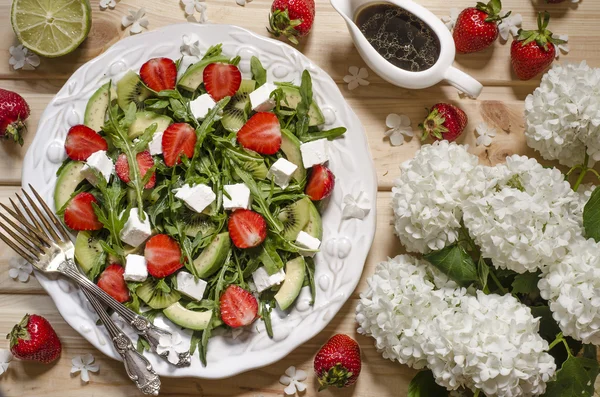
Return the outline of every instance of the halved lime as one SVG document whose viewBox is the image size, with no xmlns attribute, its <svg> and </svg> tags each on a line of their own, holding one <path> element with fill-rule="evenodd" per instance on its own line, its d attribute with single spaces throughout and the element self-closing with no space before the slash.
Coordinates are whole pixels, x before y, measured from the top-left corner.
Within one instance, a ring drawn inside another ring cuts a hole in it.
<svg viewBox="0 0 600 397">
<path fill-rule="evenodd" d="M 57 57 L 68 54 L 78 47 L 88 35 L 91 27 L 91 8 L 88 0 L 13 0 L 11 12 L 11 21 L 13 29 L 19 40 L 25 47 L 38 54 L 47 57 Z"/>
</svg>

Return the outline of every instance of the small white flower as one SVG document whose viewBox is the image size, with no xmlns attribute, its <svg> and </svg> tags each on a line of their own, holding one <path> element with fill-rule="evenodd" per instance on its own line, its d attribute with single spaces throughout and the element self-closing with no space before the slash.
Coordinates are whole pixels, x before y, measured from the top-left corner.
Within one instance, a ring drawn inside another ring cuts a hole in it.
<svg viewBox="0 0 600 397">
<path fill-rule="evenodd" d="M 450 14 L 451 15 L 442 17 L 441 19 L 445 24 L 448 28 L 449 30 L 453 30 L 460 12 L 461 11 L 457 8 L 451 8 L 450 10 Z"/>
<path fill-rule="evenodd" d="M 492 143 L 492 139 L 496 136 L 496 130 L 488 125 L 484 121 L 476 127 L 476 131 L 479 136 L 477 137 L 476 142 L 477 147 L 481 145 L 488 147 Z"/>
<path fill-rule="evenodd" d="M 106 10 L 107 8 L 114 9 L 116 6 L 116 0 L 100 0 L 99 5 L 102 10 Z"/>
<path fill-rule="evenodd" d="M 241 6 L 245 6 L 248 3 L 252 1 L 253 0 L 236 0 L 236 3 Z"/>
<path fill-rule="evenodd" d="M 343 201 L 344 205 L 342 215 L 343 219 L 351 219 L 349 218 L 363 219 L 369 214 L 371 207 L 370 202 L 366 195 L 361 191 L 356 198 L 350 194 L 345 195 Z"/>
<path fill-rule="evenodd" d="M 93 355 L 88 353 L 82 356 L 76 356 L 72 358 L 72 363 L 71 374 L 75 374 L 80 373 L 81 379 L 83 382 L 88 383 L 90 379 L 89 376 L 89 372 L 97 373 L 99 371 L 100 367 L 98 363 L 94 363 L 95 359 Z"/>
<path fill-rule="evenodd" d="M 200 39 L 198 35 L 193 33 L 189 34 L 183 35 L 182 39 L 183 43 L 180 47 L 180 52 L 185 56 L 194 56 L 198 57 L 202 55 L 202 52 L 200 48 Z"/>
<path fill-rule="evenodd" d="M 202 13 L 203 13 L 206 8 L 206 6 L 204 2 L 204 0 L 181 0 L 181 2 L 184 6 L 186 15 L 193 15 L 196 11 Z"/>
<path fill-rule="evenodd" d="M 504 18 L 498 27 L 499 29 L 499 34 L 503 41 L 506 42 L 510 33 L 513 37 L 517 36 L 519 30 L 522 24 L 523 20 L 522 15 L 517 13 Z M 500 16 L 503 17 L 507 14 L 507 11 L 503 11 Z"/>
<path fill-rule="evenodd" d="M 307 375 L 306 371 L 300 369 L 296 369 L 294 366 L 290 366 L 280 378 L 279 382 L 284 385 L 287 386 L 284 391 L 286 395 L 293 395 L 297 392 L 304 392 L 307 388 L 303 381 L 307 380 Z"/>
<path fill-rule="evenodd" d="M 12 353 L 8 350 L 4 349 L 0 349 L 0 376 L 7 371 L 10 363 L 12 361 L 13 357 Z"/>
<path fill-rule="evenodd" d="M 366 68 L 360 68 L 360 69 L 356 66 L 350 66 L 348 70 L 350 74 L 345 76 L 344 76 L 343 80 L 348 84 L 348 89 L 353 90 L 357 88 L 361 85 L 366 86 L 370 84 L 367 79 L 369 76 L 368 72 Z"/>
<path fill-rule="evenodd" d="M 569 36 L 567 35 L 558 35 L 555 37 L 566 42 L 565 43 L 559 44 L 553 44 L 555 48 L 555 56 L 557 60 L 559 58 L 561 54 L 568 54 L 570 50 L 569 46 L 568 45 Z"/>
<path fill-rule="evenodd" d="M 159 343 L 157 347 L 157 353 L 161 354 L 168 352 L 167 360 L 173 364 L 177 364 L 179 361 L 179 354 L 189 351 L 189 346 L 185 345 L 179 333 L 174 333 L 170 335 L 162 335 L 159 339 Z"/>
<path fill-rule="evenodd" d="M 411 125 L 411 121 L 409 117 L 405 115 L 400 115 L 393 113 L 386 116 L 386 125 L 389 129 L 385 133 L 386 136 L 389 137 L 392 146 L 399 146 L 403 144 L 405 140 L 404 136 L 409 137 L 413 137 L 414 133 Z"/>
<path fill-rule="evenodd" d="M 27 70 L 33 70 L 40 65 L 40 59 L 38 55 L 32 52 L 26 48 L 21 44 L 9 47 L 9 52 L 11 56 L 9 60 L 9 64 L 16 70 L 20 69 Z"/>
<path fill-rule="evenodd" d="M 137 34 L 141 32 L 143 28 L 147 28 L 150 22 L 144 17 L 146 10 L 142 7 L 137 11 L 129 10 L 129 15 L 123 16 L 122 21 L 122 26 L 125 28 L 131 26 L 130 30 L 130 34 Z"/>
<path fill-rule="evenodd" d="M 9 262 L 10 269 L 9 270 L 9 276 L 14 279 L 24 283 L 28 281 L 33 269 L 32 265 L 23 259 L 22 258 L 12 257 Z"/>
</svg>

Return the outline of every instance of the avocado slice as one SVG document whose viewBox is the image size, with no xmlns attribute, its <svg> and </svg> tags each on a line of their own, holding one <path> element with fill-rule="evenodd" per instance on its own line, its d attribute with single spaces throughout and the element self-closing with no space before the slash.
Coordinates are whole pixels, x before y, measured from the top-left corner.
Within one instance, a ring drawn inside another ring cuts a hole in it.
<svg viewBox="0 0 600 397">
<path fill-rule="evenodd" d="M 106 113 L 109 106 L 109 91 L 110 93 L 111 100 L 117 99 L 117 94 L 115 89 L 110 83 L 106 83 L 97 90 L 92 96 L 88 102 L 85 110 L 84 119 L 84 124 L 96 132 L 102 130 L 105 122 Z"/>
<path fill-rule="evenodd" d="M 207 328 L 211 321 L 213 315 L 213 311 L 207 311 L 201 312 L 189 310 L 185 308 L 178 302 L 177 302 L 162 310 L 165 316 L 174 323 L 188 329 L 201 331 Z"/>
<path fill-rule="evenodd" d="M 224 56 L 220 56 L 202 60 L 190 66 L 183 75 L 178 82 L 178 86 L 188 91 L 194 92 L 203 82 L 203 72 L 206 66 L 212 63 L 216 63 L 220 62 L 224 63 L 228 63 L 230 59 Z"/>
<path fill-rule="evenodd" d="M 318 210 L 312 201 L 308 200 L 309 202 L 309 210 L 308 208 L 309 219 L 307 224 L 302 231 L 304 231 L 313 237 L 322 240 L 323 236 L 322 218 Z"/>
<path fill-rule="evenodd" d="M 155 134 L 165 131 L 169 125 L 173 123 L 173 121 L 170 117 L 163 115 L 158 114 L 154 112 L 148 111 L 142 111 L 136 113 L 136 117 L 129 129 L 128 133 L 129 137 L 133 139 L 138 137 L 142 135 L 146 129 L 156 122 L 157 128 Z"/>
<path fill-rule="evenodd" d="M 75 249 L 74 255 L 77 262 L 86 274 L 90 271 L 102 253 L 103 252 L 100 240 L 92 236 L 92 234 L 88 231 L 79 231 L 75 240 L 74 251 Z"/>
<path fill-rule="evenodd" d="M 285 98 L 280 102 L 280 106 L 292 109 L 296 109 L 301 100 L 301 96 L 299 88 L 294 86 L 286 85 L 282 85 L 278 87 L 280 87 L 285 95 Z M 309 126 L 317 126 L 322 124 L 326 121 L 320 109 L 314 100 L 311 103 L 308 114 L 310 119 L 309 120 Z"/>
<path fill-rule="evenodd" d="M 303 285 L 305 277 L 305 262 L 303 257 L 301 256 L 287 262 L 285 268 L 286 277 L 279 291 L 275 296 L 275 299 L 282 310 L 287 310 L 294 302 L 298 296 Z"/>
<path fill-rule="evenodd" d="M 205 278 L 215 273 L 223 264 L 231 247 L 230 237 L 228 232 L 223 232 L 225 233 L 218 234 L 213 240 L 193 262 L 196 272 L 196 276 L 200 278 Z"/>
<path fill-rule="evenodd" d="M 300 183 L 306 178 L 306 170 L 303 165 L 301 152 L 300 147 L 301 143 L 296 136 L 286 129 L 281 129 L 282 136 L 281 149 L 285 155 L 287 159 L 298 167 L 292 176 L 294 180 Z"/>
<path fill-rule="evenodd" d="M 70 199 L 77 187 L 85 178 L 81 172 L 85 162 L 73 161 L 64 166 L 58 176 L 54 193 L 54 203 L 56 211 L 60 210 Z"/>
</svg>

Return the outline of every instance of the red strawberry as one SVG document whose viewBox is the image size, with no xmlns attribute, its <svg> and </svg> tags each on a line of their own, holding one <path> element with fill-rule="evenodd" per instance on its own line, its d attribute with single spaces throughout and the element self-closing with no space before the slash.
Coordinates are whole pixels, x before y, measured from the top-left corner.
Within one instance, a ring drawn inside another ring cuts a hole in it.
<svg viewBox="0 0 600 397">
<path fill-rule="evenodd" d="M 238 209 L 229 216 L 228 228 L 230 236 L 234 245 L 239 248 L 251 248 L 260 245 L 265 239 L 267 235 L 267 226 L 266 222 L 262 216 L 254 211 L 243 209 Z"/>
<path fill-rule="evenodd" d="M 141 68 L 140 73 L 140 77 L 147 87 L 157 92 L 164 90 L 171 90 L 175 88 L 177 76 L 177 68 L 173 60 L 166 58 L 153 58 L 146 62 Z"/>
<path fill-rule="evenodd" d="M 170 275 L 183 267 L 183 263 L 181 263 L 181 250 L 179 244 L 172 238 L 165 234 L 159 234 L 152 237 L 146 242 L 144 254 L 147 261 L 148 273 L 157 278 L 162 278 Z"/>
<path fill-rule="evenodd" d="M 164 132 L 162 140 L 162 145 L 164 161 L 167 166 L 171 167 L 181 162 L 180 155 L 184 155 L 190 158 L 193 156 L 197 139 L 196 133 L 193 127 L 186 123 L 176 123 L 170 125 Z"/>
<path fill-rule="evenodd" d="M 323 165 L 316 165 L 312 167 L 305 190 L 305 194 L 309 196 L 312 201 L 318 201 L 327 198 L 333 191 L 335 184 L 335 176 L 328 168 Z"/>
<path fill-rule="evenodd" d="M 314 360 L 314 371 L 321 386 L 318 391 L 325 389 L 330 386 L 335 386 L 339 388 L 351 386 L 355 383 L 361 371 L 361 365 L 360 348 L 357 342 L 348 336 L 343 334 L 337 334 L 332 337 L 321 347 Z"/>
<path fill-rule="evenodd" d="M 259 112 L 252 116 L 237 133 L 237 140 L 244 148 L 252 150 L 262 154 L 271 155 L 277 153 L 281 146 L 282 138 L 279 120 L 275 114 L 267 112 Z"/>
<path fill-rule="evenodd" d="M 212 97 L 214 101 L 219 101 L 224 98 L 233 96 L 238 90 L 241 84 L 242 78 L 241 72 L 235 65 L 219 63 L 214 63 L 207 65 L 203 72 L 203 80 L 206 91 Z"/>
<path fill-rule="evenodd" d="M 123 152 L 118 158 L 115 167 L 116 173 L 123 182 L 128 183 L 131 181 L 130 176 L 129 164 L 126 156 Z M 140 174 L 143 179 L 147 172 L 147 171 L 154 166 L 154 161 L 152 156 L 148 150 L 137 154 L 136 157 Z M 156 182 L 156 176 L 154 172 L 145 186 L 146 189 L 150 189 L 154 187 Z"/>
<path fill-rule="evenodd" d="M 23 139 L 21 133 L 25 126 L 24 121 L 29 117 L 30 109 L 23 97 L 14 92 L 0 88 L 0 139 L 11 139 L 23 146 Z"/>
<path fill-rule="evenodd" d="M 229 285 L 220 298 L 220 312 L 222 321 L 230 327 L 235 328 L 245 326 L 250 324 L 256 319 L 258 312 L 258 303 L 255 297 L 248 291 L 237 285 Z"/>
<path fill-rule="evenodd" d="M 454 28 L 453 35 L 457 52 L 462 53 L 471 53 L 481 51 L 489 47 L 497 38 L 499 33 L 498 24 L 502 22 L 502 18 L 508 17 L 510 12 L 502 17 L 500 16 L 501 8 L 501 0 L 491 0 L 487 5 L 481 2 L 477 3 L 476 7 L 467 8 L 460 13 Z"/>
<path fill-rule="evenodd" d="M 58 359 L 61 353 L 62 349 L 61 343 L 56 333 L 50 324 L 45 318 L 38 315 L 32 315 L 26 314 L 19 324 L 15 325 L 10 333 L 7 337 L 10 341 L 10 352 L 17 358 L 23 360 L 34 361 L 48 364 Z"/>
<path fill-rule="evenodd" d="M 112 264 L 105 269 L 100 276 L 97 283 L 98 286 L 117 301 L 122 303 L 127 302 L 130 298 L 129 290 L 123 276 L 124 274 L 124 268 L 117 264 Z"/>
<path fill-rule="evenodd" d="M 276 37 L 283 35 L 288 38 L 288 40 L 294 44 L 298 44 L 298 37 L 304 37 L 310 32 L 315 18 L 315 4 L 314 0 L 274 0 L 271 9 L 271 14 L 269 20 L 270 25 L 267 29 L 270 33 Z"/>
<path fill-rule="evenodd" d="M 434 105 L 423 123 L 419 125 L 423 132 L 422 141 L 431 135 L 434 140 L 447 140 L 451 142 L 455 141 L 462 133 L 468 123 L 468 118 L 463 110 L 453 105 L 445 103 L 439 103 Z"/>
<path fill-rule="evenodd" d="M 78 161 L 86 161 L 90 155 L 101 150 L 107 151 L 108 147 L 106 140 L 92 129 L 84 125 L 77 125 L 70 128 L 65 143 L 65 149 L 68 156 L 70 159 Z"/>
<path fill-rule="evenodd" d="M 91 204 L 99 202 L 90 192 L 81 192 L 71 199 L 64 212 L 64 220 L 66 225 L 73 230 L 82 231 L 99 230 L 103 228 L 103 224 L 98 219 Z"/>
<path fill-rule="evenodd" d="M 519 30 L 519 36 L 511 43 L 511 62 L 516 75 L 520 80 L 528 80 L 543 72 L 551 65 L 555 58 L 555 48 L 554 44 L 563 44 L 565 41 L 554 38 L 553 33 L 546 29 L 549 22 L 550 16 L 548 12 L 538 13 L 538 31 L 529 31 Z"/>
</svg>

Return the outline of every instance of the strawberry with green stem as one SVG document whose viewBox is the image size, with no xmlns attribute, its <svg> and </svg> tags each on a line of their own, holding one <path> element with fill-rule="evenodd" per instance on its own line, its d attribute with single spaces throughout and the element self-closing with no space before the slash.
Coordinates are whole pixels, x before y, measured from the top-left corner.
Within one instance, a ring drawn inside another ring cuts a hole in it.
<svg viewBox="0 0 600 397">
<path fill-rule="evenodd" d="M 361 365 L 360 348 L 357 342 L 348 336 L 343 334 L 336 334 L 327 341 L 321 348 L 315 357 L 314 362 L 314 370 L 320 385 L 319 391 L 323 390 L 330 386 L 334 386 L 339 388 L 351 386 L 355 383 L 361 371 Z"/>
<path fill-rule="evenodd" d="M 467 8 L 460 13 L 454 28 L 453 35 L 457 52 L 463 54 L 481 51 L 492 45 L 499 35 L 498 25 L 503 22 L 501 21 L 512 13 L 509 12 L 502 16 L 500 15 L 502 7 L 501 0 L 490 0 L 489 3 L 478 2 L 476 7 Z"/>
<path fill-rule="evenodd" d="M 22 96 L 14 92 L 0 88 L 0 139 L 11 139 L 22 146 L 23 144 L 22 131 L 26 129 L 26 127 L 24 123 L 30 114 L 30 109 L 27 103 Z"/>
<path fill-rule="evenodd" d="M 468 123 L 468 118 L 463 110 L 451 104 L 443 103 L 438 103 L 431 108 L 427 117 L 419 126 L 423 130 L 422 140 L 424 141 L 430 136 L 435 140 L 447 140 L 451 142 L 455 141 L 461 135 Z"/>
<path fill-rule="evenodd" d="M 48 364 L 59 358 L 62 350 L 62 345 L 56 333 L 50 324 L 44 317 L 33 314 L 32 315 L 26 314 L 20 322 L 14 326 L 12 330 L 7 336 L 10 342 L 10 351 L 15 357 L 22 360 L 35 361 Z"/>
<path fill-rule="evenodd" d="M 298 37 L 303 37 L 309 34 L 313 24 L 315 16 L 315 5 L 314 0 L 275 0 L 272 5 L 270 18 L 269 19 L 270 25 L 267 29 L 270 33 L 276 37 L 283 35 L 294 44 L 298 44 Z"/>
</svg>

